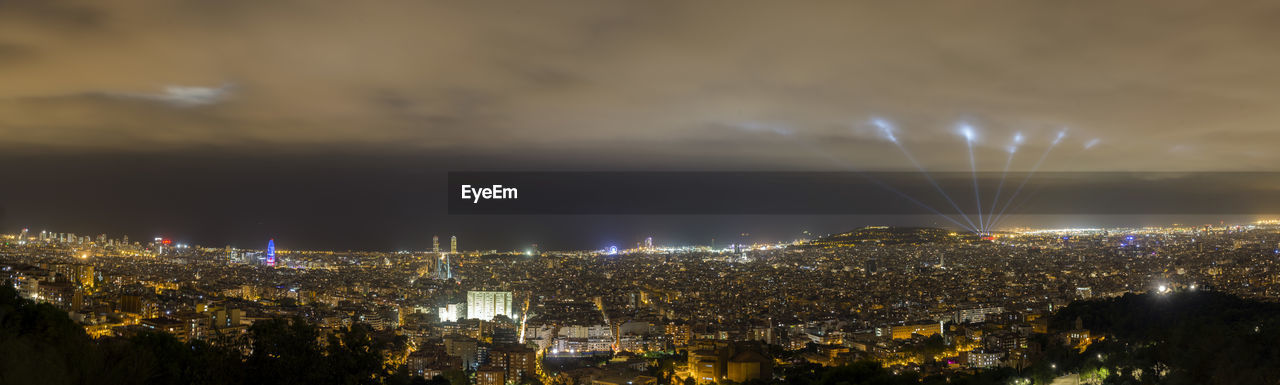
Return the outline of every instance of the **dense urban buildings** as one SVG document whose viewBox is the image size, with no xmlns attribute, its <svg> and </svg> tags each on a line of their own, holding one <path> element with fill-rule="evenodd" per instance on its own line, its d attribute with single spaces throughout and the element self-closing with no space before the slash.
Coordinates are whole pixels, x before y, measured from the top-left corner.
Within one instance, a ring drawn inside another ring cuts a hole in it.
<svg viewBox="0 0 1280 385">
<path fill-rule="evenodd" d="M 876 227 L 784 244 L 733 245 L 728 248 L 654 246 L 649 239 L 633 250 L 524 253 L 456 252 L 452 276 L 439 275 L 441 252 L 346 252 L 276 249 L 272 240 L 261 250 L 133 242 L 104 235 L 93 237 L 47 231 L 7 234 L 0 258 L 4 280 L 24 298 L 57 306 L 95 338 L 135 335 L 143 331 L 165 332 L 184 342 L 200 340 L 235 345 L 253 325 L 270 319 L 297 318 L 332 333 L 355 324 L 367 325 L 372 333 L 403 337 L 406 343 L 384 358 L 422 376 L 467 372 L 474 384 L 496 384 L 535 380 L 547 383 L 745 382 L 782 376 L 787 367 L 805 363 L 836 367 L 870 359 L 896 371 L 935 375 L 957 375 L 998 368 L 1024 368 L 1046 354 L 1045 335 L 1081 350 L 1107 337 L 1076 325 L 1063 328 L 1050 324 L 1050 317 L 1074 301 L 1120 297 L 1128 294 L 1212 291 L 1273 303 L 1280 294 L 1280 225 L 1263 222 L 1245 225 L 1107 229 L 1020 230 L 996 233 L 989 240 L 941 229 Z M 573 361 L 606 363 L 599 367 L 566 365 Z"/>
</svg>

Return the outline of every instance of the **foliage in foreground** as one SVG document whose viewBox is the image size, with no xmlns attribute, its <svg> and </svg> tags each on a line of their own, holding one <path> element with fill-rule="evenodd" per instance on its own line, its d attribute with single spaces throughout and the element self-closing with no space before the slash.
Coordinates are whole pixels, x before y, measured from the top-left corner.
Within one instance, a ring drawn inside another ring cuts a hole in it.
<svg viewBox="0 0 1280 385">
<path fill-rule="evenodd" d="M 71 320 L 65 312 L 47 304 L 39 304 L 20 298 L 11 286 L 0 284 L 0 384 L 308 384 L 393 384 L 428 383 L 420 378 L 412 379 L 402 367 L 390 367 L 383 364 L 382 355 L 394 342 L 372 337 L 370 330 L 360 324 L 338 329 L 322 347 L 319 328 L 300 319 L 276 319 L 258 322 L 250 328 L 247 337 L 253 353 L 244 356 L 233 345 L 222 346 L 196 341 L 186 344 L 165 333 L 143 333 L 130 338 L 90 339 L 82 327 Z M 434 379 L 437 384 L 446 380 Z"/>
</svg>

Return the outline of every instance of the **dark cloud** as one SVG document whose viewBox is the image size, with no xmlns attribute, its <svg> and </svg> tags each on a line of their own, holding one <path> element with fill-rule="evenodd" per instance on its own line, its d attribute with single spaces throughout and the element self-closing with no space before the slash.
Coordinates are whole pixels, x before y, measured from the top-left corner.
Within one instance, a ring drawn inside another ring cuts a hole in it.
<svg viewBox="0 0 1280 385">
<path fill-rule="evenodd" d="M 35 54 L 35 50 L 29 46 L 0 42 L 0 65 L 20 60 L 32 58 Z"/>
<path fill-rule="evenodd" d="M 15 22 L 25 20 L 58 28 L 89 28 L 101 26 L 104 20 L 104 12 L 88 4 L 59 0 L 7 0 L 0 3 L 0 15 L 4 15 L 3 20 Z"/>
</svg>

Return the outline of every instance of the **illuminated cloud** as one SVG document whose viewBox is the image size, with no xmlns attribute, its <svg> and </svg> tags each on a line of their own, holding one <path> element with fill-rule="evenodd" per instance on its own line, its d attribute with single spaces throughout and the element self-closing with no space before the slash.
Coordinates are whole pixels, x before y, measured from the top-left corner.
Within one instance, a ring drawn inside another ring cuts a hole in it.
<svg viewBox="0 0 1280 385">
<path fill-rule="evenodd" d="M 549 3 L 388 1 L 379 3 L 295 1 L 127 1 L 50 0 L 0 3 L 0 145 L 43 145 L 50 149 L 92 147 L 125 152 L 168 146 L 361 146 L 409 151 L 425 149 L 482 150 L 540 149 L 557 155 L 575 149 L 643 148 L 706 156 L 712 149 L 734 148 L 734 157 L 752 158 L 789 151 L 796 162 L 829 163 L 801 146 L 779 146 L 796 138 L 811 138 L 853 162 L 901 164 L 886 139 L 912 146 L 927 165 L 947 165 L 966 156 L 963 140 L 947 134 L 958 118 L 970 121 L 991 139 L 1022 132 L 1026 137 L 1018 152 L 1040 153 L 1061 126 L 1073 127 L 1073 137 L 1061 140 L 1077 150 L 1088 136 L 1102 135 L 1125 148 L 1097 147 L 1072 163 L 1082 167 L 1274 167 L 1280 99 L 1280 52 L 1272 48 L 1280 26 L 1268 16 L 1280 12 L 1280 4 L 1258 2 L 1203 12 L 1202 1 L 1163 1 L 1160 7 L 1120 2 L 1085 3 L 995 2 L 983 4 L 939 3 L 928 9 L 891 2 L 843 2 L 806 6 L 769 2 L 553 2 Z M 769 121 L 765 136 L 708 122 Z M 1162 155 L 1177 142 L 1197 142 L 1196 155 L 1172 160 Z M 893 121 L 892 135 L 863 123 L 852 133 L 848 122 L 866 122 L 874 116 Z M 1004 151 L 1006 142 L 974 140 L 976 151 Z M 979 168 L 1000 169 L 1000 157 L 985 157 Z"/>
<path fill-rule="evenodd" d="M 165 103 L 177 106 L 189 107 L 214 104 L 223 100 L 229 95 L 233 88 L 229 83 L 218 87 L 183 86 L 173 85 L 164 87 L 163 92 L 154 94 L 140 93 L 104 93 L 104 95 L 121 98 L 147 100 Z"/>
</svg>

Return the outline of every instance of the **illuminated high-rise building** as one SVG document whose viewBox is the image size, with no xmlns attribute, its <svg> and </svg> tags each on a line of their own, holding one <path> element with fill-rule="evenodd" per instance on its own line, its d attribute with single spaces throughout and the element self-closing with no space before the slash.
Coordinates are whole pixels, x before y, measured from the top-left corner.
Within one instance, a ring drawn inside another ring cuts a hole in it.
<svg viewBox="0 0 1280 385">
<path fill-rule="evenodd" d="M 78 263 L 74 264 L 57 265 L 56 274 L 61 276 L 60 280 L 70 283 L 84 289 L 91 290 L 95 287 L 95 279 L 94 266 L 90 264 L 82 264 Z"/>
<path fill-rule="evenodd" d="M 496 316 L 500 315 L 515 319 L 514 314 L 512 311 L 513 293 L 509 292 L 487 291 L 467 291 L 467 318 L 489 321 L 493 320 Z"/>
<path fill-rule="evenodd" d="M 266 258 L 265 262 L 267 266 L 273 267 L 276 265 L 274 240 L 270 239 L 267 246 L 265 257 Z"/>
<path fill-rule="evenodd" d="M 444 280 L 451 279 L 452 277 L 451 271 L 450 258 L 449 254 L 445 253 L 439 253 L 437 261 L 436 273 L 438 278 Z"/>
<path fill-rule="evenodd" d="M 457 239 L 456 235 L 450 237 L 450 253 L 456 253 L 458 252 L 457 245 Z"/>
<path fill-rule="evenodd" d="M 654 249 L 653 248 L 653 241 L 652 237 L 646 237 L 645 242 L 645 249 L 650 250 Z"/>
<path fill-rule="evenodd" d="M 432 242 L 432 251 L 436 253 L 440 252 L 439 245 L 439 239 L 438 235 L 433 235 Z"/>
</svg>

